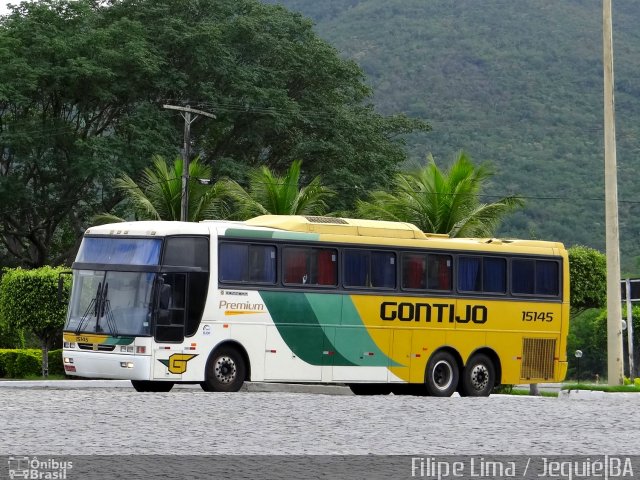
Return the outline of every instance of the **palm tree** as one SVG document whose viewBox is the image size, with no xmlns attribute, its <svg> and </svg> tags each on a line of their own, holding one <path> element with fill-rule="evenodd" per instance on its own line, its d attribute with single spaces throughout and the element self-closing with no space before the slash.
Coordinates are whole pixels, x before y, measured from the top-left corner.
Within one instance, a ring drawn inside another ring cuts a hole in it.
<svg viewBox="0 0 640 480">
<path fill-rule="evenodd" d="M 412 223 L 425 232 L 447 234 L 453 237 L 483 237 L 492 236 L 504 215 L 524 205 L 523 200 L 512 196 L 504 197 L 492 203 L 480 203 L 479 195 L 484 183 L 492 174 L 487 164 L 475 167 L 467 155 L 461 152 L 447 173 L 440 170 L 430 155 L 428 165 L 413 173 L 398 173 L 392 184 L 393 192 L 377 191 L 372 193 L 370 201 L 358 201 L 357 206 L 358 215 L 365 218 L 406 222 Z"/>
<path fill-rule="evenodd" d="M 322 185 L 319 177 L 313 178 L 307 186 L 300 187 L 301 161 L 297 160 L 293 162 L 289 169 L 284 177 L 277 176 L 266 166 L 252 170 L 249 174 L 249 187 L 247 191 L 234 180 L 227 180 L 226 189 L 229 195 L 235 202 L 238 207 L 234 217 L 242 220 L 265 214 L 282 215 L 321 215 L 326 214 L 328 207 L 326 201 L 335 194 L 332 190 Z"/>
<path fill-rule="evenodd" d="M 145 168 L 138 183 L 125 173 L 115 181 L 115 187 L 124 193 L 126 206 L 132 211 L 135 220 L 180 220 L 181 206 L 182 176 L 183 160 L 179 156 L 170 165 L 162 156 L 154 156 L 152 167 Z M 218 182 L 212 186 L 200 184 L 196 179 L 211 177 L 211 168 L 196 158 L 189 163 L 189 181 L 188 186 L 189 194 L 188 221 L 198 221 L 206 219 L 227 218 L 228 212 L 224 199 L 224 185 Z M 93 219 L 98 223 L 122 222 L 126 220 L 111 214 L 100 214 Z"/>
</svg>

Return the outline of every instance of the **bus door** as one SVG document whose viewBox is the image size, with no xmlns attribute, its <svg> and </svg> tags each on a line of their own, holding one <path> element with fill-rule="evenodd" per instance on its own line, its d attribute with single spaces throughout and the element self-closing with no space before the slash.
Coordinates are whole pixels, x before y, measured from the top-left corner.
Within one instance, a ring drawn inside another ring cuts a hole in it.
<svg viewBox="0 0 640 480">
<path fill-rule="evenodd" d="M 415 354 L 412 347 L 412 341 L 413 333 L 412 329 L 406 329 L 396 328 L 393 332 L 393 340 L 391 354 L 391 359 L 395 365 L 392 364 L 388 374 L 388 382 L 408 381 L 410 375 L 411 359 Z"/>
<path fill-rule="evenodd" d="M 321 365 L 322 359 L 323 337 L 322 331 L 319 326 L 293 322 L 287 325 L 283 325 L 278 328 L 271 326 L 267 327 L 265 358 L 265 380 L 290 381 L 320 381 L 322 377 L 322 369 Z"/>
<path fill-rule="evenodd" d="M 155 307 L 154 350 L 154 359 L 153 375 L 155 379 L 165 379 L 180 380 L 185 370 L 186 364 L 183 348 L 186 313 L 186 274 L 180 273 L 165 273 L 160 276 L 156 285 Z"/>
</svg>

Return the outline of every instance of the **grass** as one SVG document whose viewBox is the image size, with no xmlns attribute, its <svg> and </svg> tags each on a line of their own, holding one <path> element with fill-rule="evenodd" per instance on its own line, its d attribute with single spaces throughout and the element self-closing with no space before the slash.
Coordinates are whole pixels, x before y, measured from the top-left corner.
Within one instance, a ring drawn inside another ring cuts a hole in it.
<svg viewBox="0 0 640 480">
<path fill-rule="evenodd" d="M 521 389 L 515 389 L 515 388 L 507 394 L 514 395 L 529 396 L 530 394 L 528 388 L 527 390 Z M 558 392 L 539 391 L 539 396 L 557 398 L 558 396 Z"/>
<path fill-rule="evenodd" d="M 71 378 L 63 374 L 49 374 L 49 376 L 45 378 L 40 375 L 29 375 L 24 377 L 18 378 L 0 378 L 0 380 L 25 381 L 33 381 L 46 380 L 44 381 L 51 380 L 63 380 Z"/>
<path fill-rule="evenodd" d="M 578 383 L 576 384 L 571 384 L 563 385 L 562 390 L 585 390 L 592 391 L 615 392 L 623 392 L 640 393 L 640 386 L 634 385 L 629 385 L 611 386 L 604 384 L 584 384 Z"/>
</svg>

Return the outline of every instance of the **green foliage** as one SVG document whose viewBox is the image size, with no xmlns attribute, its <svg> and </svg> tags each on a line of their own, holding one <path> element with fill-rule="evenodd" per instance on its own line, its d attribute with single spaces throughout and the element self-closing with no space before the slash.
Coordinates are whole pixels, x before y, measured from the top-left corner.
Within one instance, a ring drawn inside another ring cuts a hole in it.
<svg viewBox="0 0 640 480">
<path fill-rule="evenodd" d="M 593 309 L 586 311 L 571 319 L 567 350 L 569 362 L 568 378 L 577 378 L 577 367 L 578 361 L 574 355 L 575 350 L 579 349 L 583 351 L 583 356 L 580 360 L 580 380 L 595 381 L 597 377 L 604 383 L 607 373 L 607 309 Z M 635 305 L 632 310 L 634 338 L 633 348 L 634 352 L 634 362 L 637 372 L 640 360 L 640 309 L 640 305 Z M 628 329 L 624 329 L 623 334 L 623 361 L 625 370 L 628 376 Z M 622 313 L 625 321 L 627 317 L 626 308 L 622 308 Z"/>
<path fill-rule="evenodd" d="M 115 187 L 121 191 L 124 197 L 125 209 L 133 214 L 134 220 L 180 220 L 181 214 L 181 205 L 183 158 L 177 157 L 170 165 L 162 156 L 154 156 L 153 167 L 144 169 L 138 183 L 126 174 L 116 180 Z M 228 214 L 226 205 L 223 199 L 223 189 L 220 183 L 210 186 L 199 183 L 198 179 L 211 179 L 212 171 L 211 167 L 204 164 L 197 158 L 189 162 L 188 207 L 188 220 L 196 222 L 207 219 L 226 218 Z M 95 217 L 96 223 L 101 223 L 121 222 L 126 220 L 113 215 L 103 214 Z"/>
<path fill-rule="evenodd" d="M 61 336 L 66 314 L 66 304 L 60 302 L 58 298 L 58 283 L 59 273 L 66 269 L 45 266 L 34 270 L 12 269 L 6 270 L 0 282 L 0 289 L 3 293 L 0 297 L 0 317 L 13 328 L 24 329 L 34 334 L 41 343 L 44 362 L 42 366 L 44 375 L 47 369 L 48 351 L 51 347 Z M 63 287 L 63 299 L 68 298 L 71 282 L 70 277 L 65 275 Z"/>
<path fill-rule="evenodd" d="M 65 375 L 63 360 L 63 352 L 60 348 L 55 350 L 50 350 L 48 353 L 48 365 L 49 375 Z"/>
<path fill-rule="evenodd" d="M 327 201 L 334 196 L 334 191 L 322 185 L 320 177 L 315 177 L 305 186 L 301 187 L 301 161 L 294 161 L 291 165 L 285 176 L 281 177 L 276 175 L 266 166 L 255 169 L 249 173 L 249 189 L 246 190 L 233 180 L 226 181 L 225 187 L 229 195 L 237 205 L 236 212 L 234 218 L 242 220 L 265 214 L 280 215 L 324 215 L 328 209 Z"/>
<path fill-rule="evenodd" d="M 23 378 L 40 376 L 42 368 L 41 351 L 36 349 L 26 349 L 16 350 L 0 349 L 0 378 Z M 64 375 L 64 368 L 62 358 L 62 350 L 53 350 L 48 352 L 49 371 L 53 375 Z"/>
<path fill-rule="evenodd" d="M 606 327 L 603 338 L 602 325 L 602 311 L 598 309 L 591 309 L 572 316 L 569 326 L 569 333 L 567 341 L 567 354 L 569 363 L 567 377 L 574 379 L 579 379 L 593 382 L 598 378 L 605 379 L 607 374 Z M 583 356 L 578 360 L 575 356 L 575 350 L 582 350 Z"/>
<path fill-rule="evenodd" d="M 617 393 L 640 393 L 640 385 L 623 385 L 611 386 L 604 384 L 600 385 L 586 384 L 579 384 L 568 384 L 562 386 L 562 390 L 578 390 L 597 391 Z"/>
<path fill-rule="evenodd" d="M 369 104 L 372 92 L 359 65 L 340 56 L 337 50 L 314 34 L 311 22 L 298 14 L 254 0 L 114 0 L 105 3 L 92 0 L 43 0 L 16 5 L 0 22 L 0 241 L 13 261 L 28 266 L 69 262 L 78 246 L 78 239 L 95 214 L 110 211 L 123 199 L 123 190 L 113 187 L 113 180 L 123 173 L 134 179 L 155 153 L 172 159 L 182 141 L 184 121 L 176 111 L 163 109 L 164 104 L 190 105 L 215 114 L 217 119 L 201 118 L 192 124 L 191 142 L 205 164 L 213 166 L 213 177 L 246 172 L 250 168 L 266 165 L 274 172 L 285 172 L 293 160 L 303 160 L 309 177 L 322 176 L 340 195 L 333 197 L 331 209 L 352 207 L 358 194 L 383 185 L 406 158 L 404 139 L 407 133 L 429 130 L 428 123 L 401 115 L 383 116 Z M 233 177 L 244 186 L 245 178 Z"/>
<path fill-rule="evenodd" d="M 571 286 L 570 296 L 571 308 L 576 312 L 591 308 L 601 308 L 605 306 L 606 302 L 606 259 L 605 255 L 594 249 L 583 246 L 574 246 L 568 249 Z"/>
<path fill-rule="evenodd" d="M 505 197 L 491 203 L 481 203 L 478 196 L 492 173 L 486 164 L 475 167 L 466 154 L 460 153 L 454 163 L 448 171 L 442 171 L 431 157 L 428 165 L 414 173 L 398 173 L 391 186 L 391 191 L 378 191 L 371 193 L 371 201 L 359 201 L 357 205 L 358 215 L 365 218 L 413 223 L 424 232 L 448 234 L 452 237 L 484 237 L 493 235 L 502 218 L 508 213 L 522 206 L 523 202 L 515 197 Z"/>
<path fill-rule="evenodd" d="M 41 351 L 34 349 L 10 350 L 0 350 L 0 378 L 22 378 L 40 376 L 42 367 L 41 356 Z M 62 350 L 49 351 L 49 363 L 52 373 L 59 374 L 64 374 L 64 369 L 62 359 Z"/>
<path fill-rule="evenodd" d="M 419 165 L 427 152 L 442 159 L 453 150 L 464 149 L 481 158 L 491 158 L 500 175 L 491 182 L 491 195 L 504 196 L 516 193 L 526 198 L 526 207 L 506 218 L 497 234 L 510 237 L 554 239 L 569 245 L 580 244 L 604 250 L 605 244 L 602 115 L 602 70 L 593 66 L 602 51 L 601 2 L 580 0 L 522 2 L 499 0 L 321 0 L 264 0 L 281 4 L 311 17 L 320 36 L 335 45 L 346 58 L 354 59 L 362 66 L 375 93 L 374 101 L 379 112 L 402 112 L 431 121 L 434 130 L 427 135 L 414 133 L 406 139 L 413 161 Z M 640 87 L 636 79 L 640 78 L 639 34 L 640 1 L 616 2 L 614 12 L 616 112 L 619 118 L 617 141 L 621 256 L 624 270 L 640 273 L 640 267 L 632 260 L 640 254 L 640 221 L 640 207 L 636 202 L 637 172 L 640 168 Z"/>
</svg>

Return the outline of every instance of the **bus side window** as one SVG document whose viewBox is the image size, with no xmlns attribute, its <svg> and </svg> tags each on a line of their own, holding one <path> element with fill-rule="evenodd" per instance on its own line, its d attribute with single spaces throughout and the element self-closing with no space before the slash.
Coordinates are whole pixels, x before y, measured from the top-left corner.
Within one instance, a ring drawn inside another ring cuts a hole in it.
<svg viewBox="0 0 640 480">
<path fill-rule="evenodd" d="M 514 259 L 512 262 L 512 291 L 516 294 L 535 294 L 535 260 L 520 260 Z"/>
<path fill-rule="evenodd" d="M 426 272 L 424 255 L 404 254 L 403 257 L 403 288 L 412 289 L 425 289 L 425 278 Z"/>
<path fill-rule="evenodd" d="M 283 259 L 284 281 L 285 284 L 306 284 L 309 278 L 307 262 L 308 264 L 309 249 L 301 248 L 284 248 Z"/>
<path fill-rule="evenodd" d="M 345 286 L 354 287 L 365 287 L 369 286 L 369 271 L 368 252 L 353 250 L 345 250 L 344 257 L 344 282 Z"/>
<path fill-rule="evenodd" d="M 506 260 L 503 258 L 497 258 L 485 257 L 483 260 L 483 291 L 490 293 L 506 293 Z"/>
<path fill-rule="evenodd" d="M 219 280 L 228 282 L 237 281 L 247 281 L 248 277 L 248 259 L 249 255 L 248 250 L 248 245 L 242 244 L 221 243 L 219 250 Z"/>
<path fill-rule="evenodd" d="M 289 247 L 284 249 L 283 258 L 284 284 L 304 285 L 333 286 L 337 285 L 337 251 L 333 249 L 305 248 L 294 247 Z"/>
<path fill-rule="evenodd" d="M 371 287 L 390 288 L 396 288 L 396 270 L 395 253 L 389 252 L 371 252 Z"/>
<path fill-rule="evenodd" d="M 333 286 L 337 285 L 337 251 L 329 249 L 324 249 L 317 252 L 317 284 L 322 285 Z"/>
<path fill-rule="evenodd" d="M 544 261 L 536 261 L 536 293 L 543 295 L 559 295 L 559 266 L 557 262 L 553 261 Z"/>
<path fill-rule="evenodd" d="M 550 295 L 557 296 L 559 293 L 559 265 L 557 261 L 541 260 L 528 260 L 514 259 L 512 262 L 512 290 L 514 294 L 527 294 Z"/>
<path fill-rule="evenodd" d="M 448 291 L 452 289 L 452 269 L 453 261 L 451 255 L 429 254 L 428 256 L 427 269 L 428 279 L 427 284 L 427 288 L 433 290 L 444 290 Z"/>
<path fill-rule="evenodd" d="M 458 289 L 461 291 L 481 291 L 481 257 L 468 257 L 460 256 L 458 262 Z"/>
<path fill-rule="evenodd" d="M 396 287 L 396 268 L 395 253 L 390 252 L 359 250 L 345 250 L 344 257 L 344 285 L 347 287 L 373 287 L 390 289 Z"/>
</svg>

